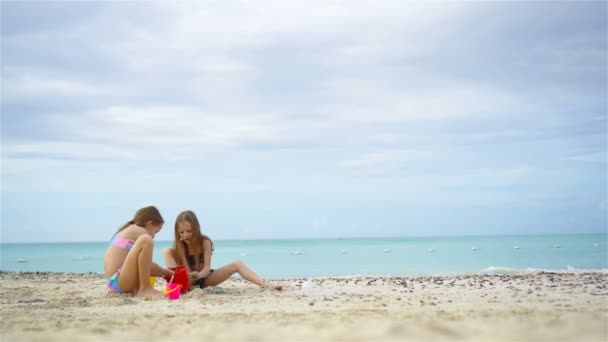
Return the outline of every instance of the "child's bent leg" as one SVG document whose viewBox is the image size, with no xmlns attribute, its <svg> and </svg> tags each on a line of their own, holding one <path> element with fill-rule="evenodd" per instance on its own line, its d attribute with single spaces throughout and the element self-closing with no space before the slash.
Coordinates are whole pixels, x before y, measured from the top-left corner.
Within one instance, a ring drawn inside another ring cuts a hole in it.
<svg viewBox="0 0 608 342">
<path fill-rule="evenodd" d="M 155 290 L 150 287 L 149 281 L 151 264 L 152 264 L 153 241 L 151 236 L 145 234 L 138 237 L 128 254 L 121 268 L 121 272 L 119 278 L 119 287 L 126 292 L 130 292 L 137 289 L 138 295 L 143 296 L 162 297 L 162 293 Z"/>
<path fill-rule="evenodd" d="M 169 268 L 177 267 L 177 263 L 175 259 L 173 249 L 171 248 L 164 248 L 162 251 L 166 266 Z"/>
</svg>

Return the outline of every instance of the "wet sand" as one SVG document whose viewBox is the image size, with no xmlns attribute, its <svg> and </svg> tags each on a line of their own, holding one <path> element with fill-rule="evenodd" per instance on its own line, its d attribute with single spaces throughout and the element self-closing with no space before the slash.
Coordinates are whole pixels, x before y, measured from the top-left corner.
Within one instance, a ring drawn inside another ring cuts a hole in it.
<svg viewBox="0 0 608 342">
<path fill-rule="evenodd" d="M 175 301 L 163 300 L 159 301 L 145 300 L 127 294 L 119 295 L 106 292 L 104 277 L 100 274 L 0 272 L 1 341 L 58 341 L 75 340 L 104 341 L 137 340 L 155 341 L 244 340 L 248 341 L 287 340 L 315 341 L 320 340 L 504 340 L 551 340 L 608 341 L 608 273 L 539 273 L 527 275 L 479 275 L 409 278 L 371 278 L 279 279 L 274 281 L 286 286 L 286 290 L 279 292 L 260 288 L 234 277 L 219 287 L 195 290 Z M 160 280 L 155 288 L 162 289 L 165 280 Z"/>
</svg>

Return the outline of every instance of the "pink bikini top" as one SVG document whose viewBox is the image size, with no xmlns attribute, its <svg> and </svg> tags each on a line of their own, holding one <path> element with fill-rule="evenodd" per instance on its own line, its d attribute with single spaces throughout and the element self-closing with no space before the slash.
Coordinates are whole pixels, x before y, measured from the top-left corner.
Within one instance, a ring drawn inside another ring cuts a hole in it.
<svg viewBox="0 0 608 342">
<path fill-rule="evenodd" d="M 134 240 L 129 240 L 119 235 L 115 235 L 111 241 L 110 245 L 113 246 L 129 251 L 134 244 Z"/>
</svg>

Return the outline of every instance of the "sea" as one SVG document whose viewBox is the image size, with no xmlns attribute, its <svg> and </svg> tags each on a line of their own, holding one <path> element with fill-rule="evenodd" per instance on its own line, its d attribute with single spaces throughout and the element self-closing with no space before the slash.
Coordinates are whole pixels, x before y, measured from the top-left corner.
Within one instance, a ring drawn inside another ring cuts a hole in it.
<svg viewBox="0 0 608 342">
<path fill-rule="evenodd" d="M 241 260 L 262 277 L 270 279 L 379 276 L 441 276 L 475 274 L 522 274 L 542 271 L 553 272 L 608 272 L 608 234 L 579 234 L 573 235 L 462 236 L 458 237 L 349 238 L 327 239 L 241 240 L 215 240 L 211 267 L 216 269 L 236 260 Z M 103 257 L 108 246 L 107 242 L 0 244 L 0 271 L 103 272 Z M 171 241 L 155 241 L 154 261 L 164 266 L 161 249 L 171 246 Z"/>
</svg>

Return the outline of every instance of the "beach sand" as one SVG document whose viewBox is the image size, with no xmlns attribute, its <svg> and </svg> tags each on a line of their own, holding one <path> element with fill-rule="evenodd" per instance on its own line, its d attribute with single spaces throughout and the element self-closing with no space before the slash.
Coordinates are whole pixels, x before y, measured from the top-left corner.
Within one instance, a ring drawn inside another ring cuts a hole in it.
<svg viewBox="0 0 608 342">
<path fill-rule="evenodd" d="M 288 288 L 284 291 L 263 290 L 238 278 L 232 278 L 219 287 L 195 290 L 175 301 L 150 301 L 127 295 L 110 294 L 106 291 L 104 278 L 100 274 L 0 272 L 1 341 L 57 341 L 76 340 L 121 341 L 125 340 L 178 341 L 244 340 L 248 341 L 287 340 L 315 341 L 320 340 L 363 340 L 368 341 L 401 340 L 557 340 L 608 341 L 608 274 L 600 273 L 565 274 L 539 273 L 528 275 L 480 275 L 410 278 L 357 278 L 297 279 L 275 280 Z M 159 290 L 165 284 L 162 279 L 156 284 Z"/>
</svg>

